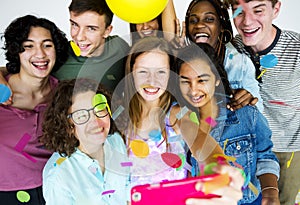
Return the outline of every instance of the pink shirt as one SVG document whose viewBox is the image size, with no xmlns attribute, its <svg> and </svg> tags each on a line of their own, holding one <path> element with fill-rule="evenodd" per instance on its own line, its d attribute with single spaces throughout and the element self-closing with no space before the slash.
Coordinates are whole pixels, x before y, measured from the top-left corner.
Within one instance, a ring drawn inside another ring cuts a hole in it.
<svg viewBox="0 0 300 205">
<path fill-rule="evenodd" d="M 42 126 L 43 114 L 46 107 L 46 103 L 37 105 L 33 110 L 24 110 L 9 106 L 0 105 L 0 162 L 1 166 L 0 173 L 0 191 L 9 191 L 35 188 L 42 185 L 42 171 L 44 166 L 51 154 L 39 143 L 38 139 L 42 134 Z M 54 89 L 58 82 L 55 78 L 50 77 L 51 88 Z"/>
</svg>

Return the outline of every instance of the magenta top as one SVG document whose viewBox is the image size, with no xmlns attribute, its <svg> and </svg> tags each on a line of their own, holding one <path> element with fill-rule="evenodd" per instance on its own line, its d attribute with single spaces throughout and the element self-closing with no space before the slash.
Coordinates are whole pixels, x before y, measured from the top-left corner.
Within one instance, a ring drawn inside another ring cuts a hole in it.
<svg viewBox="0 0 300 205">
<path fill-rule="evenodd" d="M 39 138 L 42 134 L 42 126 L 43 115 L 47 105 L 44 103 L 38 105 L 32 110 L 19 109 L 11 106 L 0 105 L 0 162 L 1 166 L 0 173 L 0 191 L 10 191 L 35 188 L 42 185 L 42 171 L 44 166 L 51 154 L 51 152 L 47 151 L 39 142 Z M 50 82 L 52 90 L 57 86 L 58 80 L 50 76 Z"/>
</svg>

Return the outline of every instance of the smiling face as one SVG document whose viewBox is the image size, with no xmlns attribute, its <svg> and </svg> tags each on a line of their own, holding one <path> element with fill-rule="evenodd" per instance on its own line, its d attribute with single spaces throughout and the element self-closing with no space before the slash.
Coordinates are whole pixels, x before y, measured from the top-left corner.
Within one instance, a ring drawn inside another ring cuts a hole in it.
<svg viewBox="0 0 300 205">
<path fill-rule="evenodd" d="M 194 60 L 188 63 L 182 63 L 179 73 L 180 80 L 179 84 L 181 92 L 185 100 L 191 104 L 192 106 L 200 108 L 211 102 L 215 92 L 215 87 L 219 85 L 220 81 L 216 80 L 216 76 L 214 74 L 211 70 L 210 65 L 206 62 L 200 59 Z"/>
<path fill-rule="evenodd" d="M 20 60 L 21 70 L 20 68 L 20 73 L 29 75 L 34 77 L 43 78 L 47 77 L 50 73 L 52 69 L 55 64 L 56 59 L 56 55 L 54 43 L 53 43 L 50 31 L 44 28 L 40 27 L 31 27 L 28 37 L 23 43 L 23 47 L 25 51 L 19 54 Z"/>
<path fill-rule="evenodd" d="M 211 3 L 207 1 L 199 1 L 191 10 L 190 15 L 188 19 L 188 30 L 192 41 L 196 43 L 207 43 L 211 45 L 211 46 L 215 48 L 218 41 L 218 37 L 221 31 L 221 27 L 220 23 L 219 18 L 215 9 Z"/>
<path fill-rule="evenodd" d="M 136 29 L 140 37 L 143 38 L 149 36 L 157 36 L 157 32 L 159 29 L 159 24 L 157 19 L 155 19 L 153 20 L 145 23 L 137 24 L 136 25 Z"/>
<path fill-rule="evenodd" d="M 113 27 L 110 25 L 106 28 L 105 20 L 105 16 L 92 11 L 87 11 L 77 15 L 73 12 L 70 12 L 71 34 L 72 39 L 79 47 L 81 52 L 81 56 L 89 57 L 94 56 L 100 56 L 102 53 L 104 48 L 105 40 L 109 35 Z"/>
<path fill-rule="evenodd" d="M 79 125 L 74 123 L 75 128 L 74 129 L 74 133 L 76 137 L 80 142 L 80 143 L 79 147 L 83 147 L 85 151 L 88 147 L 100 145 L 104 143 L 106 139 L 110 129 L 110 116 L 108 115 L 102 118 L 99 118 L 95 116 L 92 110 L 90 110 L 89 113 L 90 117 L 88 121 L 86 123 L 82 124 Z M 93 97 L 95 96 L 95 92 L 91 91 L 86 91 L 88 92 L 80 93 L 78 94 L 73 97 L 73 103 L 69 111 L 69 113 L 73 113 L 78 110 L 85 109 L 87 110 L 92 108 L 93 107 L 92 102 Z"/>
<path fill-rule="evenodd" d="M 159 97 L 165 92 L 167 87 L 170 73 L 169 60 L 169 56 L 165 53 L 158 50 L 151 50 L 153 51 L 146 52 L 137 57 L 133 67 L 133 72 L 134 82 L 137 92 L 142 96 L 145 101 L 159 101 Z"/>
<path fill-rule="evenodd" d="M 261 51 L 265 49 L 270 46 L 274 39 L 276 35 L 276 29 L 272 25 L 272 21 L 278 16 L 280 8 L 280 2 L 277 2 L 273 9 L 271 1 L 265 0 L 261 1 L 257 0 L 258 1 L 250 1 L 242 5 L 243 7 L 243 11 L 234 19 L 234 23 L 236 27 L 238 32 L 241 36 L 244 44 L 247 46 L 251 46 L 256 52 Z M 237 9 L 240 5 L 233 5 L 233 13 Z"/>
</svg>

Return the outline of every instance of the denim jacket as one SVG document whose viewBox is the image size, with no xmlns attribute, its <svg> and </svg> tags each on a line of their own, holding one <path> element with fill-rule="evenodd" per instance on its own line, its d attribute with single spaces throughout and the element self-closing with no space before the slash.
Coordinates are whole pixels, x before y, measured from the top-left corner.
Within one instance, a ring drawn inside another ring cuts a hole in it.
<svg viewBox="0 0 300 205">
<path fill-rule="evenodd" d="M 260 94 L 260 90 L 258 82 L 255 78 L 255 68 L 251 60 L 247 55 L 239 53 L 235 47 L 230 43 L 226 43 L 226 51 L 224 61 L 224 67 L 227 73 L 229 82 L 232 89 L 240 89 L 242 88 L 246 90 L 252 94 L 253 96 L 258 98 L 258 102 L 256 104 L 260 112 L 263 112 L 263 101 Z"/>
<path fill-rule="evenodd" d="M 219 116 L 216 120 L 218 124 L 212 130 L 210 134 L 213 136 L 223 149 L 226 140 L 225 154 L 229 156 L 233 156 L 237 159 L 235 162 L 242 166 L 245 172 L 246 176 L 251 177 L 250 180 L 260 193 L 260 183 L 257 177 L 263 174 L 270 173 L 275 175 L 279 178 L 279 174 L 280 168 L 275 154 L 271 150 L 273 145 L 271 138 L 272 133 L 268 126 L 267 120 L 258 110 L 255 106 L 246 106 L 233 112 L 227 109 L 221 107 Z M 254 201 L 257 197 L 248 187 L 243 190 L 243 199 L 239 201 L 239 204 L 250 203 Z"/>
</svg>

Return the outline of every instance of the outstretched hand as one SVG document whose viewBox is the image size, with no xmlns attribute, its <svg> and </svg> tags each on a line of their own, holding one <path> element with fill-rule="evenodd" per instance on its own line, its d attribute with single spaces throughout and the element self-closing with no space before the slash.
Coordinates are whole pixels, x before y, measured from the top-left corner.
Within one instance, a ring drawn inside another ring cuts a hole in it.
<svg viewBox="0 0 300 205">
<path fill-rule="evenodd" d="M 187 205 L 225 205 L 223 204 L 230 205 L 237 205 L 238 201 L 242 198 L 243 194 L 242 193 L 242 187 L 244 183 L 244 179 L 240 171 L 237 169 L 231 166 L 227 165 L 219 165 L 213 168 L 216 173 L 223 174 L 228 173 L 231 179 L 231 180 L 230 184 L 214 191 L 211 193 L 214 194 L 221 196 L 219 197 L 208 199 L 197 199 L 193 198 L 187 199 L 186 204 Z M 199 181 L 196 185 L 196 189 L 198 189 L 203 185 Z"/>
<path fill-rule="evenodd" d="M 176 19 L 176 24 L 175 35 L 172 41 L 171 42 L 172 46 L 176 49 L 178 49 L 183 48 L 187 46 L 186 39 L 185 40 L 186 36 L 185 37 L 186 30 L 185 23 L 183 20 L 182 25 L 182 30 L 181 27 L 179 19 Z"/>
</svg>

